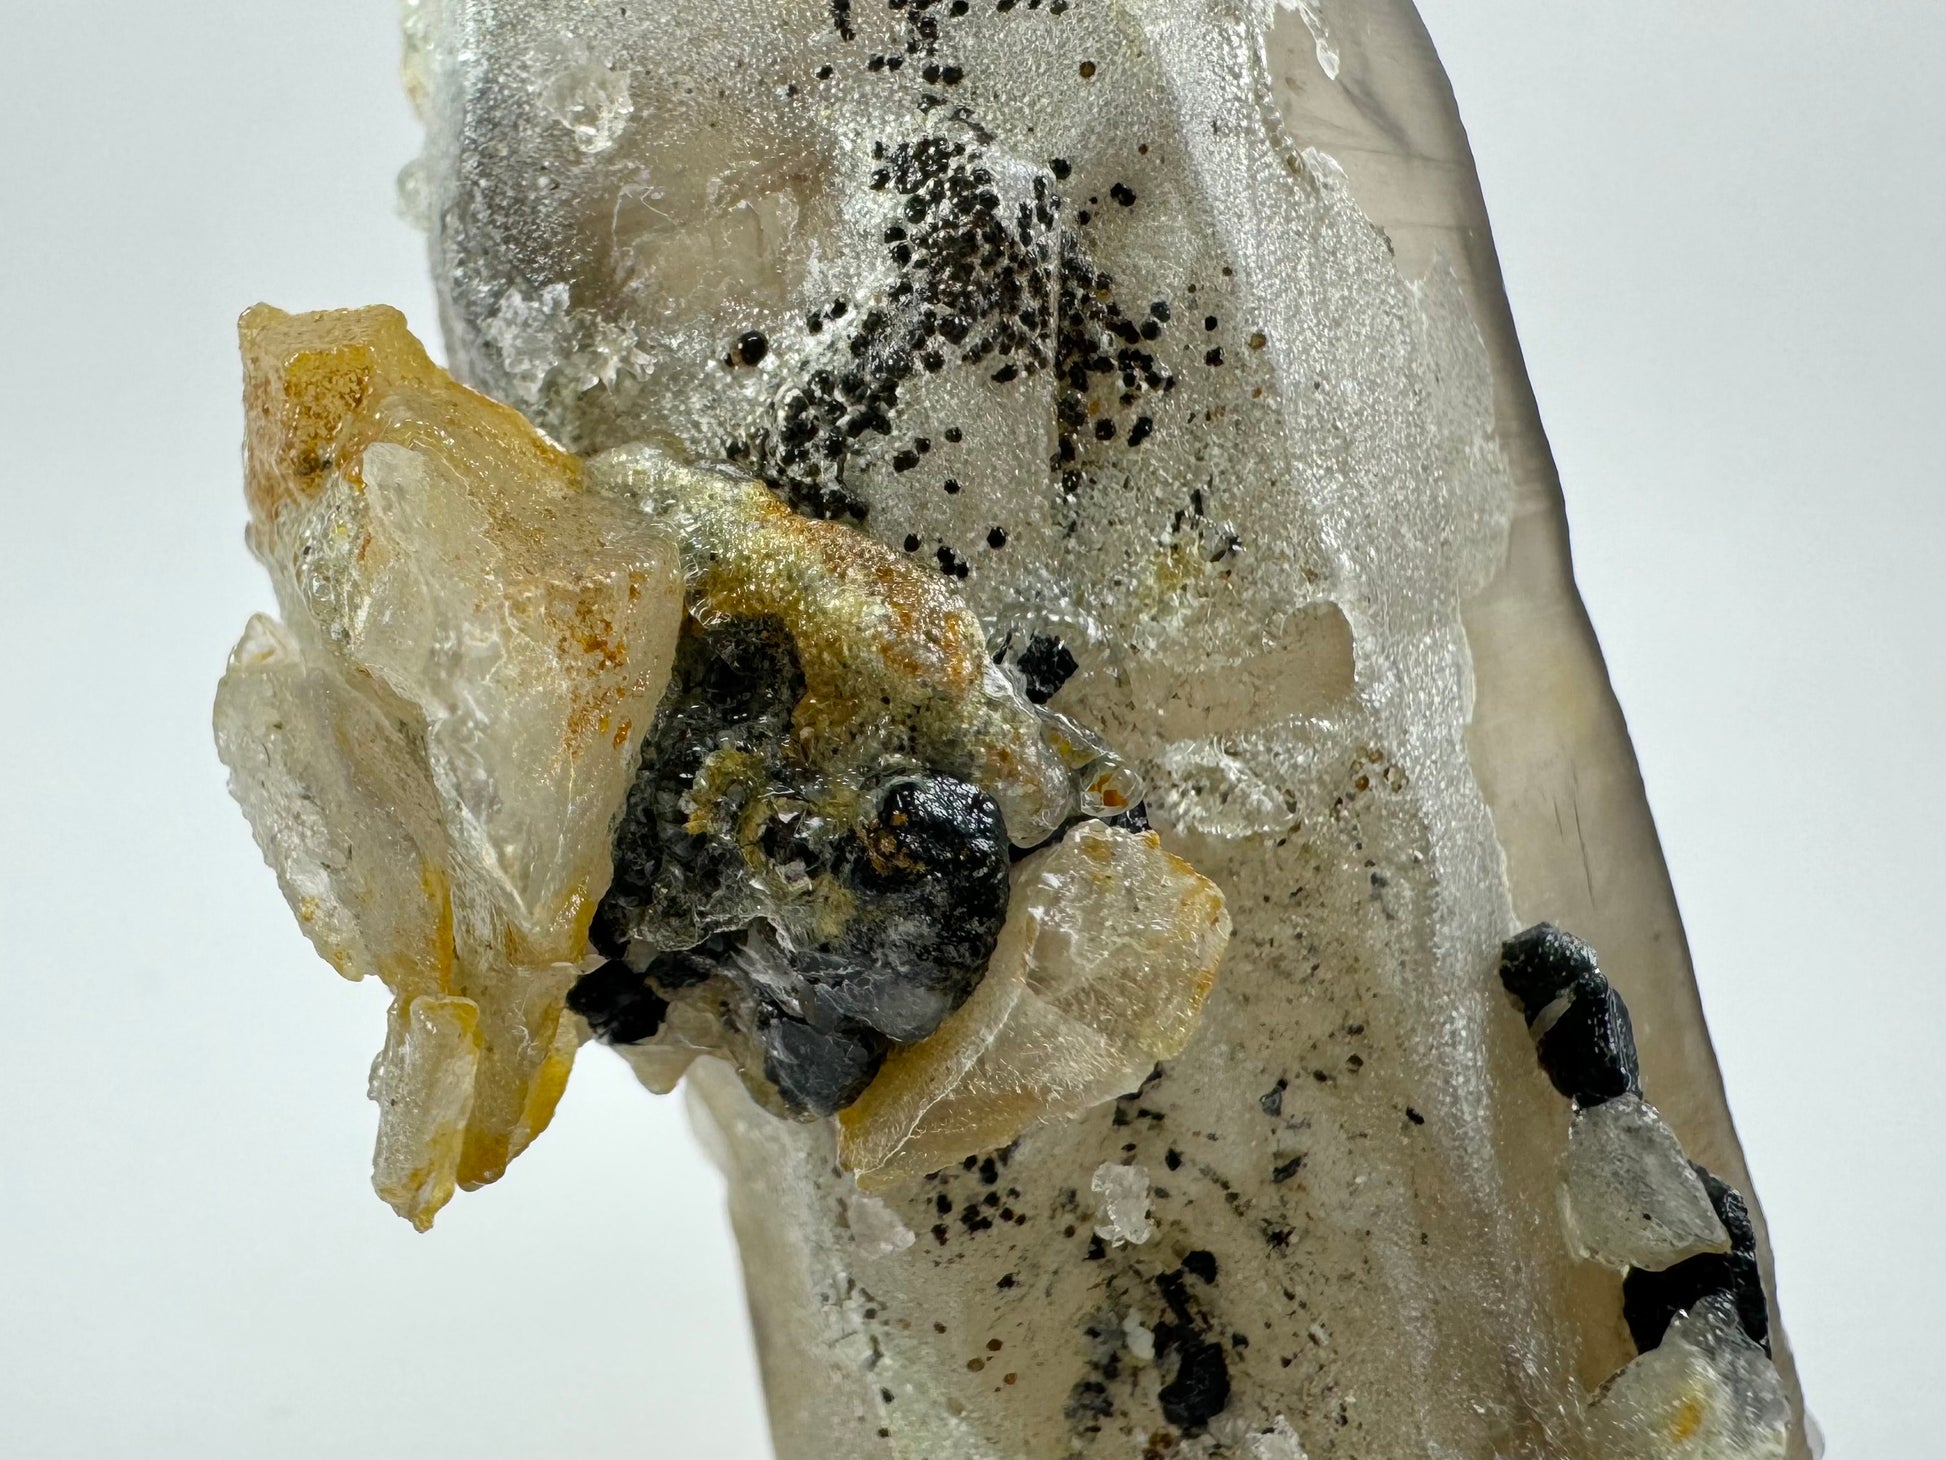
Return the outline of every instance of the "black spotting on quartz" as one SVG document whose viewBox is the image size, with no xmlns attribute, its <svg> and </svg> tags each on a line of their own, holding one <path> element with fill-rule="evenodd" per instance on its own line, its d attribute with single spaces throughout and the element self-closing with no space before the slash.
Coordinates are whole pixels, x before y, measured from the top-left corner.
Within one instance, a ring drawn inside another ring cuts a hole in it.
<svg viewBox="0 0 1946 1460">
<path fill-rule="evenodd" d="M 1624 1001 L 1601 974 L 1592 947 L 1555 926 L 1544 922 L 1528 929 L 1503 944 L 1500 971 L 1502 983 L 1518 1002 L 1531 1031 L 1549 1010 L 1555 1013 L 1535 1037 L 1539 1062 L 1557 1089 L 1584 1109 L 1627 1094 L 1640 1094 L 1639 1069 L 1631 1022 Z"/>
<path fill-rule="evenodd" d="M 1768 1310 L 1757 1257 L 1755 1233 L 1745 1204 L 1739 1192 L 1698 1164 L 1694 1167 L 1731 1241 L 1730 1252 L 1698 1254 L 1662 1271 L 1631 1269 L 1624 1280 L 1624 1315 L 1639 1352 L 1657 1347 L 1674 1317 L 1711 1294 L 1722 1293 L 1732 1298 L 1742 1330 L 1767 1353 L 1771 1352 Z"/>
<path fill-rule="evenodd" d="M 611 960 L 579 978 L 566 994 L 567 1007 L 584 1018 L 598 1037 L 607 1043 L 624 1045 L 640 1043 L 657 1033 L 668 1010 L 667 1001 L 647 983 L 646 977 L 619 960 Z"/>
<path fill-rule="evenodd" d="M 1036 705 L 1045 705 L 1080 667 L 1066 644 L 1051 635 L 1035 634 L 1017 658 L 1016 665 L 1025 680 L 1025 692 L 1029 700 Z"/>
</svg>

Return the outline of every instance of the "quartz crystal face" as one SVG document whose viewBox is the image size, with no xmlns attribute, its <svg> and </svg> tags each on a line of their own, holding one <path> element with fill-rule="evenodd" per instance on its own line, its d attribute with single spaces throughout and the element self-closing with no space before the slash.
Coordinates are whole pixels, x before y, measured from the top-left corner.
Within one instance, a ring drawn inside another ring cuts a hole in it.
<svg viewBox="0 0 1946 1460">
<path fill-rule="evenodd" d="M 253 620 L 217 693 L 216 732 L 233 788 L 308 937 L 346 977 L 380 976 L 397 1000 L 371 1086 L 382 1113 L 374 1178 L 382 1196 L 421 1228 L 459 1186 L 491 1182 L 549 1120 L 580 1037 L 562 1009 L 608 869 L 607 831 L 667 677 L 680 614 L 679 556 L 667 531 L 582 489 L 580 465 L 512 411 L 456 385 L 428 360 L 397 314 L 385 308 L 293 317 L 261 305 L 243 318 L 249 541 L 272 577 L 284 621 Z"/>
<path fill-rule="evenodd" d="M 1406 0 L 1261 5 L 1202 0 L 804 0 L 592 7 L 566 0 L 406 0 L 406 84 L 427 134 L 400 192 L 426 226 L 454 373 L 539 427 L 429 375 L 417 351 L 353 341 L 264 350 L 283 317 L 250 324 L 253 541 L 276 577 L 286 626 L 253 624 L 224 683 L 218 733 L 240 797 L 320 951 L 400 992 L 379 1066 L 381 1190 L 416 1220 L 532 1138 L 584 1031 L 610 1042 L 653 1090 L 688 1079 L 700 1128 L 728 1175 L 779 1455 L 996 1460 L 1135 1455 L 1558 1457 L 1802 1455 L 1799 1416 L 1748 1192 L 1626 736 L 1571 586 L 1560 501 L 1514 343 L 1470 160 L 1436 60 Z M 613 595 L 624 569 L 646 575 L 640 621 L 616 619 L 630 724 L 587 777 L 557 774 L 568 697 L 511 605 Z M 530 559 L 458 507 L 491 500 L 534 531 Z"/>
</svg>

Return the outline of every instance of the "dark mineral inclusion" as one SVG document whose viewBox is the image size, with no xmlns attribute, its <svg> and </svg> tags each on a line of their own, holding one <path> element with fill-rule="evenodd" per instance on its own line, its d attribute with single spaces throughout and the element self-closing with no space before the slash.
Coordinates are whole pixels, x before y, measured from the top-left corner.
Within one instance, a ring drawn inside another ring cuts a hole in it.
<svg viewBox="0 0 1946 1460">
<path fill-rule="evenodd" d="M 656 1034 L 677 991 L 722 973 L 749 992 L 748 1021 L 763 1055 L 763 1075 L 795 1111 L 826 1116 L 854 1101 L 876 1073 L 890 1044 L 922 1039 L 971 993 L 982 975 L 1007 912 L 1011 848 L 997 803 L 971 783 L 898 757 L 888 759 L 852 814 L 797 752 L 788 731 L 805 683 L 789 635 L 772 619 L 746 619 L 684 630 L 672 675 L 614 837 L 614 879 L 595 916 L 589 939 L 607 962 L 578 981 L 568 1001 L 608 1043 L 637 1043 Z M 802 892 L 801 907 L 822 897 L 845 912 L 834 932 L 826 920 L 753 911 L 745 893 L 754 872 L 771 873 Z M 713 790 L 707 829 L 694 831 L 699 775 L 727 751 L 739 769 L 730 790 Z M 678 932 L 686 947 L 657 949 L 639 936 L 649 924 Z"/>
<path fill-rule="evenodd" d="M 1641 1095 L 1635 1044 L 1626 1005 L 1599 970 L 1592 947 L 1552 924 L 1541 922 L 1503 944 L 1499 976 L 1534 1031 L 1539 1062 L 1556 1088 L 1583 1109 L 1626 1094 Z M 1770 1353 L 1768 1306 L 1758 1263 L 1754 1229 L 1741 1194 L 1698 1164 L 1695 1169 L 1732 1245 L 1727 1253 L 1702 1253 L 1659 1272 L 1631 1267 L 1624 1280 L 1624 1316 L 1639 1351 L 1657 1348 L 1674 1318 L 1711 1294 L 1727 1294 L 1748 1337 Z"/>
</svg>

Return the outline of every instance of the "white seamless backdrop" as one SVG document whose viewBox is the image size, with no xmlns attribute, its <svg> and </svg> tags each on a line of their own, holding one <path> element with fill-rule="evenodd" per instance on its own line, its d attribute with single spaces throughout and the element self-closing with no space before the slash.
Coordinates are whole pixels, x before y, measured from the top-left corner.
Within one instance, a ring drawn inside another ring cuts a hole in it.
<svg viewBox="0 0 1946 1460">
<path fill-rule="evenodd" d="M 420 239 L 393 217 L 392 175 L 418 141 L 397 87 L 392 5 L 279 0 L 9 5 L 0 43 L 0 684 L 0 1008 L 0 1455 L 30 1457 L 759 1460 L 767 1443 L 720 1188 L 671 1101 L 651 1099 L 599 1050 L 583 1060 L 553 1128 L 499 1186 L 459 1199 L 419 1238 L 370 1195 L 365 1070 L 380 1034 L 382 991 L 341 986 L 301 941 L 222 786 L 206 710 L 226 650 L 269 589 L 242 549 L 233 316 L 258 298 L 296 309 L 389 300 L 435 333 Z M 1834 1460 L 1921 1460 L 1946 1454 L 1946 1344 L 1941 1344 L 1946 888 L 1946 292 L 1944 6 L 1914 3 L 1426 0 L 1472 136 L 1530 369 L 1567 488 L 1579 575 L 1633 730 L 1682 903 L 1734 1109 L 1773 1225 L 1787 1321 Z"/>
</svg>

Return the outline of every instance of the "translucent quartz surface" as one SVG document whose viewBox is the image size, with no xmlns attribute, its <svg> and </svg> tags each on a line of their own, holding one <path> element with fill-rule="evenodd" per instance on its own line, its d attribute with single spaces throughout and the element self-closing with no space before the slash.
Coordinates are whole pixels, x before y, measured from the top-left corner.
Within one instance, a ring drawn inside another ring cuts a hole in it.
<svg viewBox="0 0 1946 1460">
<path fill-rule="evenodd" d="M 1700 1252 L 1729 1250 L 1729 1237 L 1711 1205 L 1703 1185 L 1674 1136 L 1653 1107 L 1635 1096 L 1624 1096 L 1573 1114 L 1562 1172 L 1563 1208 L 1572 1241 L 1588 1256 L 1623 1271 L 1632 1266 L 1658 1272 Z"/>
<path fill-rule="evenodd" d="M 490 1183 L 549 1122 L 582 1034 L 562 1006 L 609 870 L 608 832 L 668 675 L 683 600 L 675 540 L 640 513 L 582 490 L 580 465 L 508 408 L 454 384 L 386 307 L 293 316 L 260 304 L 242 318 L 250 544 L 271 575 L 283 621 L 252 620 L 218 689 L 214 729 L 231 784 L 298 920 L 322 956 L 348 978 L 378 975 L 395 999 L 370 1091 L 382 1110 L 373 1178 L 381 1196 L 422 1229 L 458 1187 Z"/>
<path fill-rule="evenodd" d="M 670 433 L 692 452 L 748 462 L 801 510 L 839 516 L 954 575 L 1004 664 L 1037 639 L 1060 641 L 1076 666 L 1051 703 L 1104 733 L 1142 774 L 1162 842 L 1221 884 L 1236 926 L 1222 976 L 1187 1047 L 1125 1099 L 1031 1133 L 995 1157 L 886 1189 L 862 1224 L 828 1124 L 785 1124 L 755 1109 L 726 1068 L 706 1060 L 688 1076 L 730 1186 L 780 1456 L 1025 1457 L 1139 1454 L 1595 1456 L 1584 1401 L 1632 1357 L 1616 1274 L 1569 1251 L 1555 1196 L 1567 1120 L 1493 974 L 1499 942 L 1517 924 L 1549 917 L 1595 942 L 1635 1015 L 1645 1082 L 1688 1151 L 1748 1193 L 1627 739 L 1569 578 L 1561 501 L 1521 370 L 1463 137 L 1436 60 L 1403 0 L 1282 10 L 1180 0 L 953 6 L 785 3 L 655 7 L 422 0 L 408 8 L 408 82 L 429 127 L 409 188 L 424 199 L 454 369 L 584 453 Z M 1149 1172 L 1148 1241 L 1104 1243 L 1092 1177 L 1105 1163 Z"/>
</svg>

